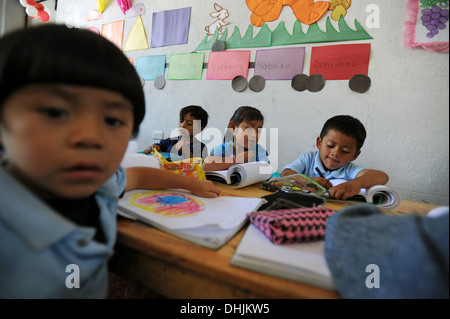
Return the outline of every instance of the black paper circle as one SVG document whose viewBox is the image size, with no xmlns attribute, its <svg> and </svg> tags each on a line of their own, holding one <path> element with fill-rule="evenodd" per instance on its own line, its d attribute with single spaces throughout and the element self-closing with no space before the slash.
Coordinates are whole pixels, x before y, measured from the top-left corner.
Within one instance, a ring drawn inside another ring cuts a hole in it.
<svg viewBox="0 0 450 319">
<path fill-rule="evenodd" d="M 155 88 L 160 90 L 163 89 L 166 83 L 166 81 L 164 77 L 163 76 L 159 76 L 154 80 L 154 84 Z"/>
<path fill-rule="evenodd" d="M 241 92 L 245 90 L 247 87 L 247 79 L 244 77 L 240 75 L 233 78 L 232 82 L 232 86 L 233 90 L 237 92 Z"/>
<path fill-rule="evenodd" d="M 211 49 L 211 51 L 224 51 L 225 49 L 225 44 L 224 42 L 220 40 L 216 40 L 212 46 Z"/>
<path fill-rule="evenodd" d="M 355 74 L 349 81 L 349 88 L 353 91 L 360 93 L 365 93 L 369 89 L 371 84 L 371 80 L 367 75 L 363 74 Z"/>
<path fill-rule="evenodd" d="M 325 81 L 324 77 L 320 74 L 313 74 L 309 76 L 306 81 L 306 88 L 311 92 L 317 92 L 322 90 L 325 85 Z"/>
<path fill-rule="evenodd" d="M 298 74 L 294 76 L 291 81 L 291 86 L 294 90 L 298 91 L 302 91 L 306 90 L 306 81 L 308 78 L 309 77 L 305 74 Z"/>
<path fill-rule="evenodd" d="M 257 92 L 259 92 L 263 90 L 265 86 L 265 80 L 262 76 L 256 75 L 251 78 L 249 82 L 249 87 L 252 91 Z"/>
</svg>

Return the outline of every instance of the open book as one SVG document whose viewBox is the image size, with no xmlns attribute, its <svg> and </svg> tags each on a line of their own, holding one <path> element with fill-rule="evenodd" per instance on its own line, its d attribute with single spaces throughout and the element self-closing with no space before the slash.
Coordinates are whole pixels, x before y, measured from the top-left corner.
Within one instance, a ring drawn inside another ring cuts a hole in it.
<svg viewBox="0 0 450 319">
<path fill-rule="evenodd" d="M 250 163 L 235 164 L 228 168 L 228 170 L 212 171 L 205 172 L 206 178 L 210 180 L 216 181 L 228 184 L 231 188 L 240 188 L 256 183 L 264 181 L 271 177 L 272 171 L 270 164 L 266 162 L 248 162 Z"/>
<path fill-rule="evenodd" d="M 291 244 L 287 245 L 279 245 L 273 244 L 255 225 L 250 224 L 239 244 L 230 262 L 231 265 L 267 274 L 274 276 L 327 289 L 335 290 L 331 274 L 327 265 L 324 252 L 325 240 L 312 242 Z"/>
<path fill-rule="evenodd" d="M 373 204 L 382 209 L 390 210 L 394 210 L 398 208 L 401 203 L 401 199 L 397 192 L 385 185 L 375 185 L 369 188 L 365 188 L 361 189 L 360 193 L 352 197 L 347 199 L 347 201 L 365 202 L 368 203 Z M 342 179 L 331 179 L 330 182 L 335 186 L 347 181 Z"/>
<path fill-rule="evenodd" d="M 264 200 L 260 198 L 252 198 L 220 196 L 216 198 L 209 198 L 199 197 L 180 190 L 133 190 L 126 192 L 118 202 L 118 214 L 131 219 L 138 220 L 153 226 L 177 237 L 211 249 L 218 249 L 231 239 L 247 222 L 246 214 L 257 210 Z"/>
</svg>

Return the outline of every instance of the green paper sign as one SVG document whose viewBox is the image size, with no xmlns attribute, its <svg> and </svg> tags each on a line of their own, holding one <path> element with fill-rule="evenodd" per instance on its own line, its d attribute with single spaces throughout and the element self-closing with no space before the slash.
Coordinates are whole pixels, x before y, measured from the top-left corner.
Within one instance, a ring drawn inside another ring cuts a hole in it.
<svg viewBox="0 0 450 319">
<path fill-rule="evenodd" d="M 174 54 L 170 56 L 170 60 L 167 77 L 170 80 L 201 80 L 202 78 L 204 58 L 205 54 L 203 53 L 183 53 L 181 54 Z"/>
</svg>

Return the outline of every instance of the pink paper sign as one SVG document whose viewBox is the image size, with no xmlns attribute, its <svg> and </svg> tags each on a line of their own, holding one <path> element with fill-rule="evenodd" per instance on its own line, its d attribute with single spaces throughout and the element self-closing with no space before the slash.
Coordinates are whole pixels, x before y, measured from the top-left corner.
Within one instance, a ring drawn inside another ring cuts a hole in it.
<svg viewBox="0 0 450 319">
<path fill-rule="evenodd" d="M 218 51 L 216 52 L 211 52 L 209 55 L 206 78 L 208 80 L 231 80 L 235 77 L 240 75 L 247 78 L 250 58 L 250 51 Z"/>
<path fill-rule="evenodd" d="M 366 44 L 351 44 L 314 47 L 312 49 L 311 57 L 310 74 L 320 74 L 327 80 L 347 80 L 358 74 L 368 75 L 368 71 L 371 47 L 370 43 Z"/>
<path fill-rule="evenodd" d="M 265 50 L 257 50 L 255 57 L 255 70 L 254 74 L 262 76 L 266 80 L 291 80 L 295 75 L 303 73 L 303 68 L 305 51 L 305 47 L 296 47 L 294 48 L 271 49 Z"/>
</svg>

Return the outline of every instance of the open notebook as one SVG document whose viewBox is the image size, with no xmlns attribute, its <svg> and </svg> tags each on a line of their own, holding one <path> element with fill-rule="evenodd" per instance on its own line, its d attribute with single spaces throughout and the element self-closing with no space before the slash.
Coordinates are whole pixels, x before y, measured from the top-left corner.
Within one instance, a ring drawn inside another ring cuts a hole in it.
<svg viewBox="0 0 450 319">
<path fill-rule="evenodd" d="M 375 185 L 369 188 L 362 188 L 360 193 L 350 198 L 346 199 L 346 201 L 350 201 L 367 203 L 372 204 L 376 206 L 381 209 L 390 210 L 394 210 L 398 208 L 401 204 L 401 199 L 399 195 L 396 191 L 389 187 L 385 185 Z M 335 186 L 340 184 L 346 182 L 346 180 L 340 179 L 331 179 L 330 182 Z"/>
<path fill-rule="evenodd" d="M 228 170 L 211 171 L 205 172 L 206 177 L 207 179 L 227 184 L 229 186 L 232 188 L 241 188 L 253 184 L 264 181 L 270 178 L 272 174 L 272 169 L 269 163 L 265 162 L 250 162 L 246 163 L 236 164 L 229 167 Z"/>
<path fill-rule="evenodd" d="M 255 225 L 250 224 L 239 244 L 230 262 L 231 265 L 267 274 L 278 277 L 323 288 L 333 290 L 335 289 L 331 274 L 326 263 L 324 252 L 325 240 L 313 242 L 283 245 L 279 245 L 273 244 Z"/>
<path fill-rule="evenodd" d="M 244 225 L 247 221 L 246 214 L 256 210 L 264 201 L 260 198 L 251 198 L 220 196 L 216 198 L 209 198 L 199 197 L 180 190 L 166 190 L 162 191 L 142 190 L 134 190 L 125 193 L 118 203 L 118 214 L 125 217 L 140 221 L 153 226 L 175 236 L 202 246 L 213 249 L 218 249 L 233 237 Z"/>
</svg>

